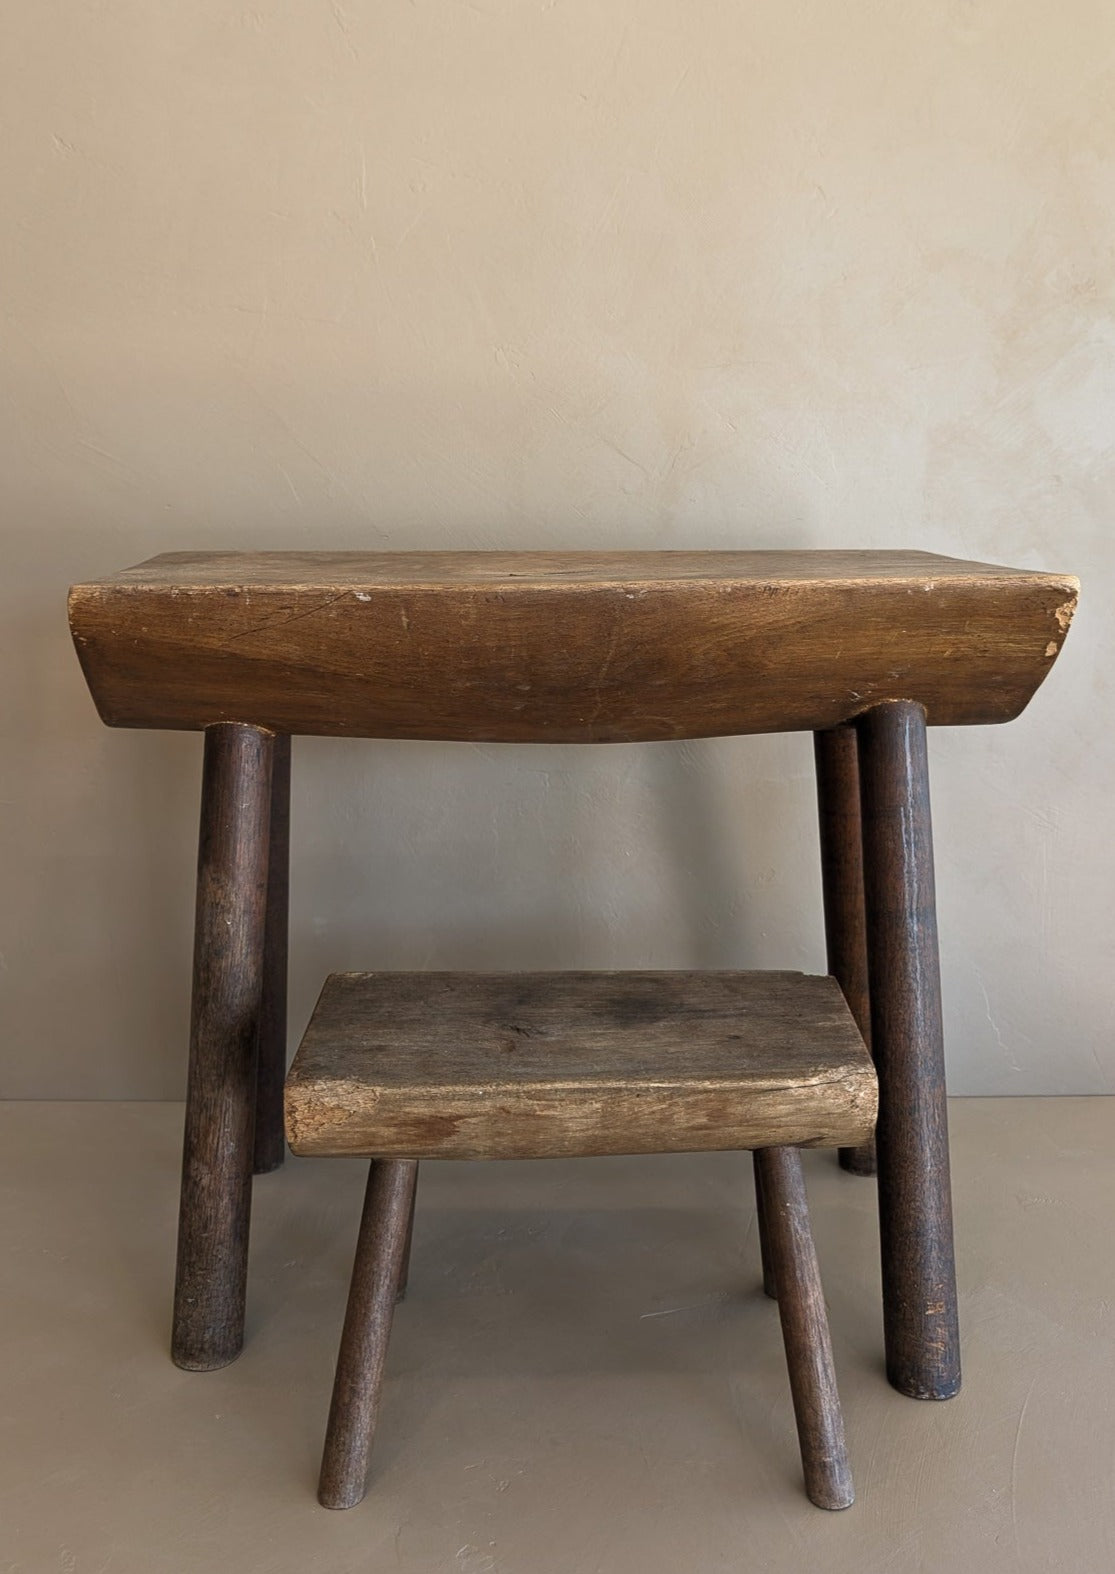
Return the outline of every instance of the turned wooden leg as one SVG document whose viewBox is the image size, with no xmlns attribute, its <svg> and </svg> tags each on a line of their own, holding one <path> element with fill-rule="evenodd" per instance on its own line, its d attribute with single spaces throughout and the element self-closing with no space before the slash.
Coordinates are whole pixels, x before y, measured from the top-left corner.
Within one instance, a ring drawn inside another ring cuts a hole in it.
<svg viewBox="0 0 1115 1574">
<path fill-rule="evenodd" d="M 759 1151 L 755 1155 L 757 1170 L 761 1174 L 771 1256 L 807 1494 L 815 1505 L 830 1510 L 844 1509 L 854 1501 L 854 1490 L 846 1452 L 843 1419 L 836 1383 L 828 1324 L 810 1223 L 800 1159 L 795 1149 L 784 1147 Z"/>
<path fill-rule="evenodd" d="M 882 704 L 859 718 L 859 750 L 873 1049 L 880 1083 L 877 1151 L 887 1373 L 892 1386 L 913 1397 L 942 1400 L 956 1394 L 961 1382 L 952 1223 L 947 1118 L 925 718 L 921 706 L 905 701 Z"/>
<path fill-rule="evenodd" d="M 256 1067 L 263 966 L 273 734 L 244 724 L 221 724 L 207 729 L 205 739 L 195 927 L 193 994 L 172 1346 L 175 1364 L 193 1370 L 213 1370 L 234 1359 L 242 1347 L 255 1121 Z"/>
<path fill-rule="evenodd" d="M 758 1231 L 761 1258 L 763 1289 L 765 1294 L 772 1299 L 777 1299 L 777 1292 L 771 1264 L 768 1221 L 766 1216 L 761 1167 L 758 1152 L 752 1154 Z"/>
<path fill-rule="evenodd" d="M 871 1038 L 857 735 L 853 725 L 844 725 L 814 734 L 824 912 L 828 971 L 837 979 L 869 1050 Z M 839 1149 L 841 1167 L 858 1175 L 874 1175 L 876 1168 L 875 1143 L 871 1138 L 861 1146 Z"/>
<path fill-rule="evenodd" d="M 274 740 L 271 785 L 270 829 L 263 985 L 257 1066 L 254 1166 L 255 1174 L 266 1174 L 282 1165 L 285 1154 L 283 1104 L 287 1043 L 287 967 L 289 892 L 290 736 L 278 735 Z"/>
<path fill-rule="evenodd" d="M 416 1161 L 411 1185 L 406 1234 L 396 1296 L 396 1303 L 404 1300 L 407 1293 L 415 1214 L 418 1165 Z"/>
<path fill-rule="evenodd" d="M 339 1509 L 354 1506 L 363 1498 L 406 1239 L 417 1166 L 414 1160 L 384 1160 L 371 1163 L 334 1385 L 317 1498 L 324 1507 Z"/>
</svg>

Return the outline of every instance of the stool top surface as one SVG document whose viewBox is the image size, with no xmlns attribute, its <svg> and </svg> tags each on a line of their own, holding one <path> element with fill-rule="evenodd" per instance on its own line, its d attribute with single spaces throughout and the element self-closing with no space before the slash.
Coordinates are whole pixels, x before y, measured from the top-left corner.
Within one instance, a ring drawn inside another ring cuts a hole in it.
<svg viewBox="0 0 1115 1574">
<path fill-rule="evenodd" d="M 105 588 L 195 591 L 273 587 L 306 589 L 419 587 L 504 586 L 511 591 L 546 585 L 607 586 L 645 586 L 676 582 L 869 585 L 880 580 L 922 584 L 944 580 L 984 583 L 1025 580 L 1068 582 L 1065 578 L 918 551 L 800 549 L 794 550 L 502 551 L 298 551 L 166 553 L 77 589 Z"/>
<path fill-rule="evenodd" d="M 835 978 L 785 972 L 335 973 L 327 981 L 288 1076 L 286 1099 L 287 1130 L 294 1152 L 392 1157 L 519 1157 L 725 1149 L 782 1145 L 855 1145 L 873 1130 L 877 1100 L 875 1070 Z"/>
<path fill-rule="evenodd" d="M 935 725 L 1008 721 L 1026 705 L 1060 649 L 1078 596 L 1076 579 L 912 551 L 804 551 L 171 553 L 70 591 L 70 622 L 79 656 L 101 716 L 109 725 L 197 729 L 232 720 L 292 733 L 479 741 L 617 742 L 831 727 L 886 699 L 916 699 Z"/>
</svg>

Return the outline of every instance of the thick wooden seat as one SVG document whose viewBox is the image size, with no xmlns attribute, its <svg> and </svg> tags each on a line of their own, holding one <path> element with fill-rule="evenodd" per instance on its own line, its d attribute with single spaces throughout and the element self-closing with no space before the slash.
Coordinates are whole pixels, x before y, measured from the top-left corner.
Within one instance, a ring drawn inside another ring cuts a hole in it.
<svg viewBox="0 0 1115 1574">
<path fill-rule="evenodd" d="M 201 729 L 224 722 L 245 722 L 282 733 L 486 741 L 615 742 L 831 728 L 891 699 L 920 703 L 931 725 L 1004 722 L 1022 711 L 1058 654 L 1075 605 L 1079 584 L 1071 577 L 1010 569 L 915 552 L 811 551 L 601 553 L 173 553 L 70 591 L 70 621 L 76 648 L 101 717 L 109 725 Z"/>
<path fill-rule="evenodd" d="M 529 974 L 405 973 L 337 974 L 328 979 L 287 1079 L 286 1130 L 294 1153 L 417 1158 L 512 1158 L 862 1143 L 874 1128 L 877 1106 L 876 1074 L 836 980 L 786 972 L 554 972 Z"/>
</svg>

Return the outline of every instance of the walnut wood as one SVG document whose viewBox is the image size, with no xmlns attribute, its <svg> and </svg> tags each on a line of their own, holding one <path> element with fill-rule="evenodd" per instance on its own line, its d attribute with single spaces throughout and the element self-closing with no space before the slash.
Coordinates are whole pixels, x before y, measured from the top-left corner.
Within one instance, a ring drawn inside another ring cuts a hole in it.
<svg viewBox="0 0 1115 1574">
<path fill-rule="evenodd" d="M 880 1086 L 879 1116 L 876 1131 L 887 1372 L 893 1386 L 914 1398 L 945 1399 L 959 1391 L 960 1372 L 933 857 L 924 712 L 914 703 L 898 702 L 872 710 L 858 723 L 872 1036 Z"/>
<path fill-rule="evenodd" d="M 753 1155 L 753 1170 L 758 1233 L 759 1237 L 763 1290 L 770 1299 L 777 1299 L 777 1292 L 771 1260 L 768 1228 L 763 1191 L 762 1174 L 757 1151 Z"/>
<path fill-rule="evenodd" d="M 870 1018 L 857 739 L 854 727 L 844 726 L 817 733 L 814 738 L 828 972 L 837 978 L 866 1044 L 870 1047 Z M 875 1174 L 876 1164 L 874 1136 L 859 1147 L 839 1149 L 840 1162 L 847 1171 L 865 1176 Z"/>
<path fill-rule="evenodd" d="M 772 1271 L 776 1290 L 799 1439 L 807 1495 L 816 1506 L 835 1511 L 853 1503 L 854 1491 L 846 1451 L 843 1419 L 836 1383 L 827 1317 L 811 1229 L 800 1159 L 792 1148 L 775 1148 L 756 1153 L 756 1166 L 762 1180 Z"/>
<path fill-rule="evenodd" d="M 208 730 L 205 737 L 195 933 L 193 996 L 174 1311 L 172 1357 L 179 1367 L 209 1371 L 229 1363 L 240 1351 L 243 1338 L 255 1112 L 257 1050 L 262 989 L 273 737 L 247 725 L 224 725 Z"/>
<path fill-rule="evenodd" d="M 250 721 L 283 733 L 502 741 L 625 741 L 831 728 L 884 699 L 916 699 L 934 724 L 1005 722 L 1021 712 L 1056 657 L 1079 591 L 1076 580 L 913 552 L 803 552 L 170 554 L 70 592 L 70 620 L 76 647 L 101 717 L 110 725 L 196 729 L 225 720 Z"/>
<path fill-rule="evenodd" d="M 319 1501 L 325 1508 L 340 1509 L 356 1505 L 365 1495 L 367 1468 L 374 1433 L 414 1191 L 416 1166 L 413 1162 L 386 1160 L 371 1163 L 331 1403 L 318 1492 Z"/>
<path fill-rule="evenodd" d="M 829 1145 L 859 1142 L 871 1131 L 876 1109 L 876 1082 L 871 1062 L 835 980 L 792 973 L 535 973 L 531 974 L 403 973 L 333 975 L 327 982 L 287 1078 L 287 1136 L 295 1153 L 347 1153 L 389 1157 L 495 1158 L 733 1149 L 780 1144 Z"/>
<path fill-rule="evenodd" d="M 287 968 L 289 896 L 289 814 L 291 739 L 280 735 L 274 741 L 273 752 L 264 969 L 257 1068 L 256 1118 L 254 1144 L 254 1172 L 262 1175 L 282 1165 L 285 1153 L 283 1102 L 287 1046 Z"/>
</svg>

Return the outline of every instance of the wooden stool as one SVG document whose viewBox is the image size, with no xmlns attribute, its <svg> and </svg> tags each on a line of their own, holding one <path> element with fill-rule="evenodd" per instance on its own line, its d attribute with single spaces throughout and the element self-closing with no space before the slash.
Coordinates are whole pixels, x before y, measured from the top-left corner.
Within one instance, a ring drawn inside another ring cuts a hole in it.
<svg viewBox="0 0 1115 1574">
<path fill-rule="evenodd" d="M 371 1156 L 371 1166 L 324 1450 L 318 1499 L 328 1508 L 350 1507 L 362 1499 L 391 1326 L 408 1248 L 418 1164 L 424 1158 L 493 1159 L 754 1149 L 765 1276 L 778 1300 L 808 1496 L 821 1508 L 842 1509 L 854 1500 L 828 1331 L 797 1146 L 858 1144 L 874 1129 L 878 1090 L 873 1065 L 835 979 L 791 973 L 561 972 L 533 974 L 402 973 L 334 975 L 327 981 L 286 1082 L 286 1127 L 295 1154 Z"/>
<path fill-rule="evenodd" d="M 960 1377 L 925 727 L 1008 722 L 1024 708 L 1060 650 L 1079 591 L 1075 579 L 908 552 L 628 552 L 624 553 L 172 553 L 70 592 L 70 620 L 76 648 L 101 716 L 108 725 L 205 731 L 191 1039 L 172 1354 L 182 1367 L 211 1370 L 234 1358 L 242 1346 L 252 1172 L 274 1167 L 283 1152 L 278 1108 L 285 1058 L 286 863 L 289 735 L 601 743 L 802 730 L 815 732 L 829 963 L 876 1058 L 879 1077 L 878 1178 L 887 1373 L 898 1390 L 922 1398 L 949 1398 Z M 864 1144 L 845 1155 L 855 1168 L 874 1165 Z"/>
</svg>

